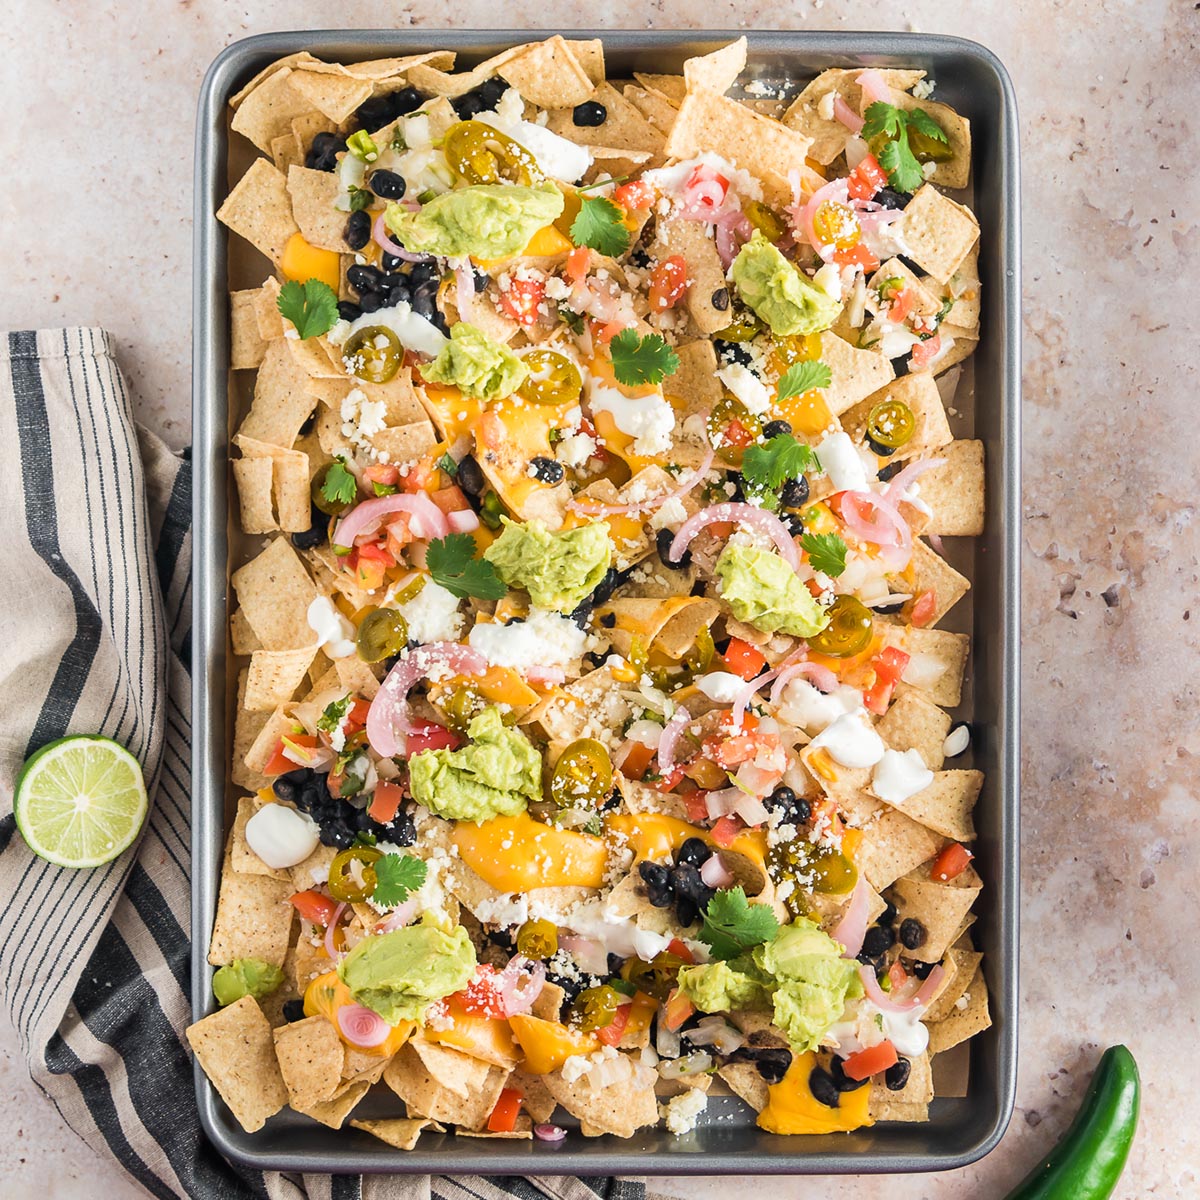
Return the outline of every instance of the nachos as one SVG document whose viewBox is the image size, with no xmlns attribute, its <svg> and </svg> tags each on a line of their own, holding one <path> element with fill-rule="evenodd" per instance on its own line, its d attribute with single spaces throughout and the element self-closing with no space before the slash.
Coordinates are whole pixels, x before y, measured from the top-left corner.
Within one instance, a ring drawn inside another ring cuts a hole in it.
<svg viewBox="0 0 1200 1200">
<path fill-rule="evenodd" d="M 979 336 L 978 223 L 967 205 L 971 131 L 919 71 L 831 69 L 786 96 L 743 76 L 746 39 L 685 63 L 683 74 L 607 79 L 601 42 L 550 37 L 458 72 L 449 51 L 342 66 L 297 53 L 264 70 L 234 98 L 232 128 L 260 150 L 217 214 L 272 265 L 263 285 L 231 295 L 231 366 L 246 383 L 231 462 L 244 548 L 232 573 L 231 648 L 239 667 L 231 775 L 234 805 L 210 950 L 216 1009 L 188 1031 L 196 1056 L 239 1123 L 254 1131 L 283 1107 L 411 1149 L 426 1130 L 557 1141 L 567 1120 L 589 1137 L 660 1125 L 682 1137 L 701 1121 L 710 1095 L 735 1093 L 770 1132 L 812 1135 L 927 1117 L 932 1097 L 964 1086 L 963 1042 L 990 1023 L 985 975 L 969 929 L 982 883 L 971 862 L 981 773 L 955 765 L 971 738 L 948 712 L 961 702 L 969 639 L 940 626 L 970 585 L 943 557 L 941 539 L 983 532 L 983 445 L 951 432 L 955 387 Z M 354 1119 L 370 1089 L 391 1097 L 391 1117 Z"/>
</svg>

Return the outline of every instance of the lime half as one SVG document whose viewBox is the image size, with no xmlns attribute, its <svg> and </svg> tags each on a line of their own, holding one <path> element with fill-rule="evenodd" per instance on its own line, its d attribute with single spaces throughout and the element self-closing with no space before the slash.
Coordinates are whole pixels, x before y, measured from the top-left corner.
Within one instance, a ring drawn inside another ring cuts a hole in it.
<svg viewBox="0 0 1200 1200">
<path fill-rule="evenodd" d="M 98 736 L 79 735 L 59 739 L 43 747 L 25 763 L 17 779 L 14 800 L 14 818 L 25 841 L 37 855 L 59 866 L 88 869 L 112 861 L 133 843 L 146 817 L 148 801 L 142 770 L 136 758 L 117 742 Z"/>
</svg>

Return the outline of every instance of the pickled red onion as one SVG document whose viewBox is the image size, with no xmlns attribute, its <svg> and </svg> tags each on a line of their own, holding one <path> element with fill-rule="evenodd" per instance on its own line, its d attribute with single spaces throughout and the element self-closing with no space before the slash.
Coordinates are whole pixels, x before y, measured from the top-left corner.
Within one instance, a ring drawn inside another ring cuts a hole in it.
<svg viewBox="0 0 1200 1200">
<path fill-rule="evenodd" d="M 785 670 L 802 661 L 807 653 L 807 646 L 801 645 L 775 667 L 751 680 L 735 696 L 731 709 L 731 719 L 734 726 L 740 726 L 746 706 L 760 688 L 777 677 Z"/>
<path fill-rule="evenodd" d="M 849 197 L 847 180 L 843 178 L 829 182 L 814 192 L 807 202 L 801 206 L 798 202 L 787 210 L 802 236 L 816 251 L 823 261 L 830 262 L 837 250 L 835 245 L 821 243 L 815 233 L 813 224 L 816 212 L 826 201 L 848 206 Z"/>
<path fill-rule="evenodd" d="M 906 466 L 889 481 L 883 493 L 884 498 L 893 504 L 899 503 L 909 486 L 921 475 L 927 471 L 943 465 L 947 461 L 943 458 L 930 458 L 911 463 Z"/>
<path fill-rule="evenodd" d="M 807 679 L 819 690 L 827 694 L 836 689 L 839 682 L 836 675 L 828 668 L 813 662 L 803 661 L 794 664 L 782 671 L 773 683 L 770 695 L 770 701 L 773 706 L 779 703 L 786 685 L 799 676 Z"/>
<path fill-rule="evenodd" d="M 846 491 L 841 494 L 840 507 L 842 519 L 847 529 L 860 539 L 882 547 L 898 547 L 907 550 L 911 545 L 911 530 L 886 493 L 880 495 L 870 492 Z"/>
<path fill-rule="evenodd" d="M 382 757 L 392 757 L 401 752 L 397 735 L 409 732 L 412 727 L 408 719 L 407 694 L 420 679 L 429 675 L 433 668 L 444 666 L 456 675 L 481 675 L 488 669 L 487 660 L 477 651 L 457 643 L 442 641 L 421 646 L 410 652 L 391 669 L 370 705 L 366 727 L 369 744 Z"/>
<path fill-rule="evenodd" d="M 569 508 L 592 515 L 600 516 L 630 514 L 657 510 L 671 500 L 687 494 L 702 480 L 713 462 L 714 452 L 709 446 L 700 464 L 673 489 L 661 494 L 639 502 L 617 505 L 594 504 L 587 500 L 571 500 L 568 504 Z"/>
<path fill-rule="evenodd" d="M 533 961 L 522 955 L 516 955 L 493 980 L 495 988 L 500 997 L 505 1018 L 528 1013 L 542 991 L 546 981 L 546 968 L 543 963 Z"/>
<path fill-rule="evenodd" d="M 451 512 L 446 514 L 447 521 L 452 532 L 471 532 L 480 527 L 478 515 L 470 508 Z"/>
<path fill-rule="evenodd" d="M 324 941 L 324 945 L 327 955 L 332 959 L 337 959 L 341 957 L 341 952 L 337 951 L 334 935 L 342 915 L 348 906 L 343 902 L 338 904 L 326 930 Z"/>
<path fill-rule="evenodd" d="M 845 947 L 842 957 L 853 960 L 861 950 L 868 924 L 871 890 L 864 877 L 860 872 L 850 900 L 849 906 L 838 923 L 831 932 L 831 936 Z"/>
<path fill-rule="evenodd" d="M 393 932 L 406 926 L 416 914 L 418 903 L 415 897 L 410 897 L 389 913 L 387 917 L 375 926 L 375 934 L 381 934 Z"/>
<path fill-rule="evenodd" d="M 714 853 L 703 863 L 700 869 L 701 879 L 707 887 L 718 889 L 726 888 L 732 885 L 734 881 L 734 877 L 721 860 L 719 853 Z"/>
<path fill-rule="evenodd" d="M 926 1005 L 944 977 L 944 968 L 939 964 L 935 966 L 917 993 L 902 1000 L 896 1000 L 882 990 L 873 969 L 865 964 L 859 964 L 859 971 L 867 997 L 883 1012 L 908 1013 L 917 1007 Z"/>
<path fill-rule="evenodd" d="M 858 75 L 855 80 L 869 99 L 874 102 L 890 102 L 890 88 L 880 73 L 874 69 L 867 69 Z"/>
<path fill-rule="evenodd" d="M 865 122 L 863 118 L 853 111 L 841 95 L 835 93 L 833 105 L 835 118 L 854 133 L 859 134 Z"/>
<path fill-rule="evenodd" d="M 678 531 L 668 552 L 668 558 L 673 562 L 679 561 L 685 549 L 699 532 L 711 524 L 730 521 L 750 526 L 767 535 L 794 571 L 800 564 L 799 553 L 789 530 L 778 518 L 768 511 L 749 504 L 728 502 L 711 506 L 701 510 L 688 519 Z"/>
<path fill-rule="evenodd" d="M 659 773 L 665 775 L 676 766 L 675 751 L 678 740 L 686 726 L 691 722 L 692 718 L 688 710 L 680 705 L 664 728 L 659 741 L 657 755 L 658 759 Z"/>
<path fill-rule="evenodd" d="M 535 1137 L 548 1143 L 555 1143 L 563 1141 L 567 1135 L 566 1129 L 557 1125 L 546 1123 L 539 1123 L 532 1128 Z"/>
<path fill-rule="evenodd" d="M 385 214 L 381 213 L 377 218 L 372 228 L 372 236 L 376 243 L 386 251 L 407 262 L 416 263 L 433 261 L 433 255 L 411 252 L 388 236 L 385 221 Z"/>
<path fill-rule="evenodd" d="M 723 266 L 727 269 L 737 255 L 743 243 L 749 240 L 753 233 L 753 226 L 740 209 L 732 208 L 719 215 L 714 224 L 714 235 L 715 245 Z"/>
<path fill-rule="evenodd" d="M 351 547 L 358 536 L 373 532 L 387 515 L 403 511 L 410 516 L 409 528 L 414 536 L 421 539 L 444 538 L 451 530 L 445 514 L 424 492 L 389 495 L 361 502 L 340 520 L 331 542 L 342 547 Z"/>
<path fill-rule="evenodd" d="M 336 1015 L 337 1023 L 340 1031 L 347 1041 L 362 1047 L 375 1047 L 381 1045 L 390 1036 L 392 1029 L 380 1015 L 371 1010 L 353 1003 L 338 1007 Z"/>
</svg>

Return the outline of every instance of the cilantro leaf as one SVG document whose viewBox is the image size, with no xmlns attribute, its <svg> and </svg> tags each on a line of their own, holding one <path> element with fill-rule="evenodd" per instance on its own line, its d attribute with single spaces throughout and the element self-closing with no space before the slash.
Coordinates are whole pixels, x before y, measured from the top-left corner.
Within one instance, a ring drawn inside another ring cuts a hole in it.
<svg viewBox="0 0 1200 1200">
<path fill-rule="evenodd" d="M 426 556 L 426 565 L 433 580 L 459 598 L 473 596 L 484 599 L 499 599 L 507 593 L 507 588 L 491 562 L 476 557 L 476 542 L 468 532 L 458 532 L 430 542 Z"/>
<path fill-rule="evenodd" d="M 915 109 L 907 114 L 908 124 L 918 132 L 929 138 L 948 145 L 948 136 L 939 124 L 922 109 Z"/>
<path fill-rule="evenodd" d="M 610 349 L 615 377 L 618 382 L 626 386 L 637 386 L 648 383 L 658 384 L 666 376 L 674 373 L 680 365 L 679 358 L 661 335 L 652 333 L 640 338 L 634 329 L 627 328 L 623 330 L 610 341 Z"/>
<path fill-rule="evenodd" d="M 900 192 L 911 193 L 921 186 L 925 178 L 921 165 L 913 153 L 909 140 L 910 129 L 925 137 L 946 144 L 948 140 L 946 132 L 921 108 L 907 112 L 885 102 L 877 101 L 867 108 L 861 136 L 868 141 L 881 135 L 889 139 L 876 156 L 880 166 L 888 172 L 890 186 Z"/>
<path fill-rule="evenodd" d="M 332 732 L 339 726 L 349 710 L 353 702 L 353 695 L 349 693 L 343 697 L 330 703 L 323 711 L 316 723 L 317 729 L 324 732 Z"/>
<path fill-rule="evenodd" d="M 373 864 L 377 882 L 370 899 L 376 904 L 385 907 L 394 907 L 404 902 L 412 892 L 419 890 L 427 879 L 428 865 L 422 860 L 410 855 L 385 854 Z"/>
<path fill-rule="evenodd" d="M 612 201 L 604 198 L 588 197 L 583 199 L 579 212 L 570 228 L 570 236 L 577 246 L 588 246 L 609 257 L 616 257 L 628 250 L 631 240 L 631 232 L 624 226 L 623 211 Z"/>
<path fill-rule="evenodd" d="M 810 563 L 814 570 L 835 578 L 845 571 L 847 548 L 845 541 L 836 533 L 804 533 L 800 541 L 801 547 L 808 554 Z"/>
<path fill-rule="evenodd" d="M 831 369 L 822 362 L 815 360 L 807 360 L 791 364 L 779 379 L 777 394 L 777 403 L 815 388 L 821 389 L 829 387 L 832 379 Z"/>
<path fill-rule="evenodd" d="M 316 279 L 310 279 L 302 283 L 291 279 L 283 284 L 277 299 L 277 307 L 280 314 L 294 325 L 300 338 L 306 339 L 326 333 L 339 319 L 336 293 L 326 284 Z"/>
<path fill-rule="evenodd" d="M 768 941 L 778 932 L 779 922 L 768 905 L 748 903 L 744 890 L 741 886 L 731 889 L 718 891 L 709 902 L 705 910 L 702 928 L 698 935 L 699 939 L 710 947 L 714 958 L 727 960 L 733 958 L 758 945 Z"/>
<path fill-rule="evenodd" d="M 330 463 L 321 486 L 322 497 L 331 505 L 348 505 L 353 503 L 357 495 L 357 481 L 351 472 L 347 469 L 344 458 L 339 456 Z"/>
<path fill-rule="evenodd" d="M 810 445 L 798 441 L 792 434 L 780 434 L 763 445 L 750 445 L 744 450 L 741 474 L 748 483 L 768 492 L 777 492 L 787 480 L 798 478 L 802 475 L 819 467 L 816 456 Z"/>
<path fill-rule="evenodd" d="M 888 172 L 889 182 L 895 190 L 905 193 L 911 193 L 921 186 L 925 178 L 920 164 L 913 154 L 905 137 L 901 140 L 885 143 L 878 156 L 879 165 Z"/>
<path fill-rule="evenodd" d="M 867 142 L 881 134 L 891 138 L 898 137 L 902 131 L 905 114 L 895 106 L 882 101 L 875 101 L 867 108 L 863 127 L 859 135 Z"/>
</svg>

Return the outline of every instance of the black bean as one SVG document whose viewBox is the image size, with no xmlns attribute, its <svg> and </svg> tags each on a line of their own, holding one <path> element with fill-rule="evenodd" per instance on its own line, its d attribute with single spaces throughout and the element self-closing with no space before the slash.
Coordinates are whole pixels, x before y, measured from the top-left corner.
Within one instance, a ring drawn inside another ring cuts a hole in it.
<svg viewBox="0 0 1200 1200">
<path fill-rule="evenodd" d="M 652 261 L 650 255 L 644 247 L 639 246 L 634 249 L 630 256 L 630 260 L 633 265 L 641 269 L 649 267 Z"/>
<path fill-rule="evenodd" d="M 543 456 L 537 456 L 531 460 L 531 466 L 534 478 L 546 483 L 553 485 L 557 484 L 563 480 L 565 473 L 563 465 L 554 459 Z"/>
<path fill-rule="evenodd" d="M 778 515 L 793 537 L 803 536 L 807 529 L 804 521 L 799 512 L 790 510 L 785 510 Z"/>
<path fill-rule="evenodd" d="M 779 786 L 764 803 L 770 811 L 779 811 L 781 815 L 781 823 L 799 826 L 807 823 L 811 817 L 811 804 L 806 798 L 796 795 L 793 789 L 786 786 Z"/>
<path fill-rule="evenodd" d="M 607 110 L 604 105 L 596 101 L 589 100 L 578 105 L 573 109 L 572 118 L 574 124 L 578 127 L 597 127 L 603 124 L 607 117 Z"/>
<path fill-rule="evenodd" d="M 713 343 L 715 352 L 719 358 L 728 363 L 738 363 L 749 366 L 753 360 L 747 349 L 738 343 L 717 338 Z"/>
<path fill-rule="evenodd" d="M 881 469 L 878 474 L 878 478 L 882 481 L 889 481 L 903 469 L 903 464 L 898 462 L 893 462 Z M 881 608 L 876 611 L 883 611 Z"/>
<path fill-rule="evenodd" d="M 810 494 L 810 486 L 806 477 L 802 475 L 796 479 L 786 480 L 779 492 L 780 501 L 785 507 L 798 508 L 806 503 Z"/>
<path fill-rule="evenodd" d="M 385 831 L 385 840 L 394 844 L 402 846 L 408 846 L 414 844 L 416 839 L 415 823 L 411 814 L 407 812 L 401 812 L 396 816 L 391 824 L 383 827 Z"/>
<path fill-rule="evenodd" d="M 713 851 L 702 839 L 693 837 L 687 839 L 681 846 L 678 852 L 677 859 L 679 863 L 686 863 L 698 867 L 702 866 L 712 855 Z"/>
<path fill-rule="evenodd" d="M 320 806 L 324 798 L 323 788 L 313 779 L 309 779 L 301 785 L 294 799 L 297 806 L 303 811 L 311 812 Z"/>
<path fill-rule="evenodd" d="M 412 265 L 410 273 L 410 282 L 414 288 L 419 285 L 440 278 L 440 270 L 435 262 L 421 262 Z"/>
<path fill-rule="evenodd" d="M 939 964 L 934 963 L 917 961 L 912 965 L 912 973 L 919 979 L 926 979 L 931 973 L 934 967 Z"/>
<path fill-rule="evenodd" d="M 856 956 L 856 960 L 864 965 L 870 967 L 877 975 L 884 969 L 885 963 L 883 956 L 872 955 L 865 950 L 861 950 Z"/>
<path fill-rule="evenodd" d="M 494 76 L 480 85 L 476 90 L 480 98 L 484 102 L 487 109 L 494 108 L 509 87 L 508 83 L 500 76 Z"/>
<path fill-rule="evenodd" d="M 382 269 L 386 272 L 393 272 L 398 270 L 404 266 L 406 261 L 398 256 L 387 251 L 383 251 L 380 260 Z"/>
<path fill-rule="evenodd" d="M 413 87 L 409 86 L 397 92 L 392 93 L 390 97 L 391 105 L 395 117 L 406 115 L 421 107 L 425 99 L 423 94 Z"/>
<path fill-rule="evenodd" d="M 350 287 L 362 294 L 379 291 L 383 285 L 384 275 L 378 268 L 368 265 L 356 263 L 350 266 L 346 273 L 346 280 Z"/>
<path fill-rule="evenodd" d="M 700 908 L 693 901 L 677 897 L 675 907 L 676 919 L 681 927 L 688 927 L 699 921 Z"/>
<path fill-rule="evenodd" d="M 645 861 L 639 865 L 639 874 L 647 889 L 648 898 L 653 906 L 661 908 L 670 907 L 673 902 L 670 873 L 667 867 L 651 862 Z"/>
<path fill-rule="evenodd" d="M 479 97 L 471 92 L 452 100 L 450 102 L 460 120 L 471 120 L 484 110 L 485 106 Z"/>
<path fill-rule="evenodd" d="M 300 550 L 314 549 L 324 543 L 327 537 L 329 517 L 314 506 L 311 509 L 310 530 L 298 532 L 291 534 L 291 542 L 295 549 Z"/>
<path fill-rule="evenodd" d="M 877 957 L 884 954 L 895 942 L 895 933 L 890 926 L 880 926 L 876 925 L 866 931 L 862 947 L 863 951 L 873 957 Z"/>
<path fill-rule="evenodd" d="M 372 191 L 381 198 L 388 200 L 400 200 L 405 194 L 407 185 L 403 176 L 396 172 L 385 169 L 377 169 L 371 173 L 368 182 Z"/>
<path fill-rule="evenodd" d="M 878 456 L 885 458 L 890 457 L 896 453 L 897 448 L 885 446 L 874 439 L 868 434 L 865 439 L 867 445 L 870 450 Z"/>
<path fill-rule="evenodd" d="M 547 971 L 546 981 L 555 984 L 564 991 L 564 1003 L 571 1003 L 583 990 L 586 985 L 586 981 L 562 975 L 552 971 Z"/>
<path fill-rule="evenodd" d="M 785 420 L 772 420 L 763 425 L 762 430 L 762 436 L 766 441 L 778 436 L 788 435 L 792 433 L 792 426 Z"/>
<path fill-rule="evenodd" d="M 886 925 L 890 926 L 894 924 L 898 915 L 898 911 L 895 905 L 891 902 L 885 900 L 885 908 L 876 920 L 879 925 Z"/>
<path fill-rule="evenodd" d="M 672 560 L 668 555 L 675 536 L 675 532 L 668 528 L 663 528 L 656 533 L 656 548 L 663 565 L 669 569 L 680 570 L 687 568 L 691 561 L 691 549 L 685 549 L 679 560 Z"/>
<path fill-rule="evenodd" d="M 767 1047 L 753 1051 L 753 1061 L 760 1075 L 767 1083 L 772 1084 L 781 1082 L 791 1065 L 792 1055 L 790 1050 L 780 1047 Z"/>
<path fill-rule="evenodd" d="M 279 776 L 274 780 L 273 790 L 278 799 L 289 802 L 295 802 L 300 791 L 313 777 L 314 773 L 310 768 L 300 768 Z"/>
<path fill-rule="evenodd" d="M 360 306 L 350 301 L 338 301 L 338 307 L 339 317 L 348 322 L 352 322 L 360 316 L 362 311 Z"/>
<path fill-rule="evenodd" d="M 450 329 L 448 321 L 444 313 L 436 309 L 429 318 L 430 322 L 446 337 L 450 337 Z"/>
<path fill-rule="evenodd" d="M 376 292 L 366 292 L 361 296 L 360 307 L 363 313 L 372 313 L 377 311 L 384 306 L 385 297 L 382 293 Z"/>
<path fill-rule="evenodd" d="M 899 938 L 901 943 L 906 949 L 915 950 L 923 944 L 926 938 L 926 930 L 922 923 L 914 918 L 905 918 L 901 923 L 899 929 Z"/>
<path fill-rule="evenodd" d="M 393 281 L 388 284 L 385 294 L 388 307 L 392 307 L 402 302 L 407 303 L 411 301 L 411 294 L 405 277 L 401 275 L 392 276 Z"/>
<path fill-rule="evenodd" d="M 831 1060 L 829 1069 L 832 1080 L 839 1093 L 854 1091 L 869 1084 L 869 1077 L 862 1080 L 853 1080 L 845 1074 L 843 1061 L 835 1055 Z"/>
<path fill-rule="evenodd" d="M 370 240 L 372 223 L 370 215 L 363 209 L 350 214 L 345 227 L 344 238 L 348 247 L 353 251 L 361 250 Z"/>
<path fill-rule="evenodd" d="M 347 149 L 346 139 L 330 132 L 321 132 L 315 135 L 305 159 L 305 166 L 311 169 L 332 172 L 337 168 L 336 154 Z"/>
<path fill-rule="evenodd" d="M 671 883 L 676 896 L 694 903 L 698 906 L 706 890 L 697 865 L 691 861 L 680 861 L 670 872 Z"/>
<path fill-rule="evenodd" d="M 290 1023 L 299 1021 L 305 1018 L 303 999 L 294 999 L 286 1001 L 282 1007 L 282 1013 L 285 1019 Z"/>
<path fill-rule="evenodd" d="M 910 1075 L 911 1067 L 910 1060 L 900 1056 L 895 1063 L 885 1071 L 885 1084 L 888 1089 L 894 1091 L 902 1090 L 906 1085 Z"/>
<path fill-rule="evenodd" d="M 459 462 L 456 482 L 468 496 L 477 498 L 481 496 L 486 486 L 486 481 L 477 460 L 471 455 L 467 455 Z"/>
<path fill-rule="evenodd" d="M 810 1074 L 808 1082 L 810 1092 L 818 1102 L 828 1107 L 835 1108 L 839 1106 L 840 1100 L 840 1094 L 830 1072 L 821 1067 L 815 1067 Z"/>
<path fill-rule="evenodd" d="M 411 295 L 411 303 L 413 311 L 431 321 L 437 309 L 434 294 L 427 290 L 419 289 Z"/>
<path fill-rule="evenodd" d="M 617 586 L 624 581 L 622 574 L 616 568 L 610 567 L 599 583 L 590 595 L 589 599 L 593 607 L 605 604 L 611 597 Z"/>
<path fill-rule="evenodd" d="M 893 359 L 892 362 L 896 377 L 900 377 L 907 376 L 910 372 L 910 354 L 899 358 Z"/>
<path fill-rule="evenodd" d="M 601 626 L 611 629 L 615 627 L 616 623 L 616 614 L 611 612 L 602 615 L 599 619 Z"/>
<path fill-rule="evenodd" d="M 911 199 L 911 195 L 902 193 L 889 188 L 882 188 L 872 198 L 884 207 L 894 209 L 902 209 L 906 208 Z"/>
<path fill-rule="evenodd" d="M 892 614 L 899 613 L 903 608 L 906 601 L 899 601 L 894 603 L 883 605 L 872 605 L 872 610 L 879 614 Z"/>
<path fill-rule="evenodd" d="M 711 306 L 718 311 L 725 311 L 728 309 L 730 300 L 728 288 L 722 287 L 715 290 L 711 296 Z"/>
</svg>

